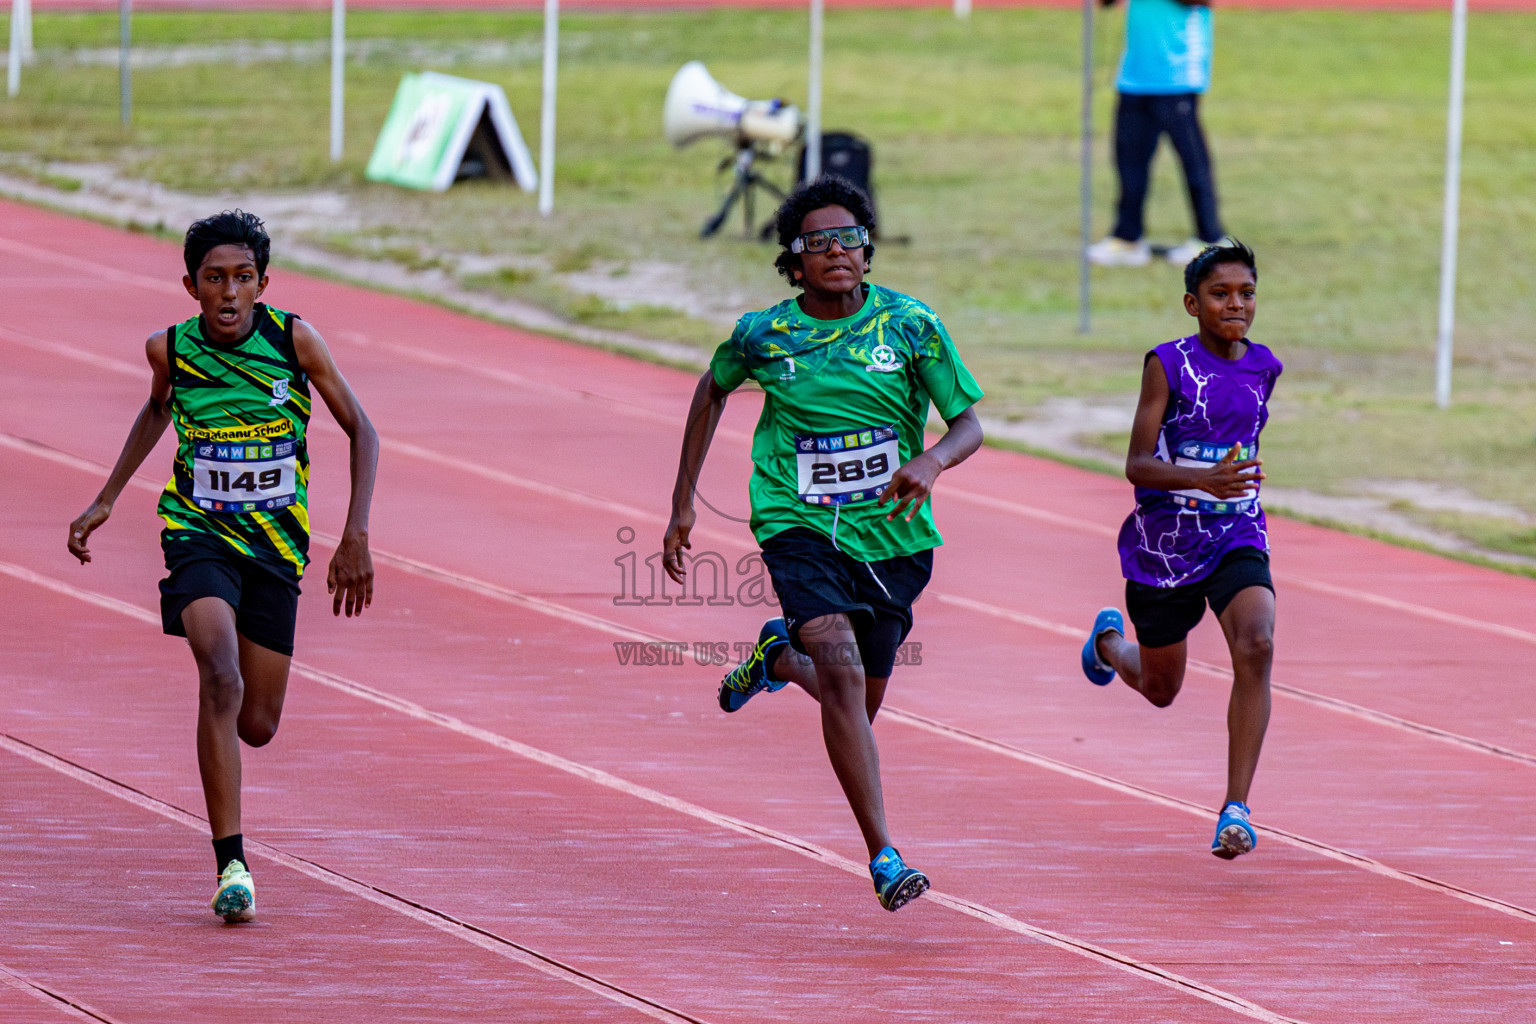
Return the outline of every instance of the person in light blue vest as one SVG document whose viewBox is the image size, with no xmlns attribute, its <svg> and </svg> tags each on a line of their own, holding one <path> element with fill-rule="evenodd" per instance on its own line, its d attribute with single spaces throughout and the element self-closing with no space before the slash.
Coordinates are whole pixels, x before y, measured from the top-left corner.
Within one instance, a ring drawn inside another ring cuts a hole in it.
<svg viewBox="0 0 1536 1024">
<path fill-rule="evenodd" d="M 1166 251 L 1168 261 L 1183 266 L 1208 245 L 1222 240 L 1226 233 L 1220 221 L 1212 162 L 1198 115 L 1200 97 L 1210 84 L 1212 49 L 1212 16 L 1208 0 L 1128 0 L 1125 50 L 1119 70 L 1114 152 L 1120 187 L 1115 226 L 1108 236 L 1088 248 L 1088 258 L 1098 266 L 1140 266 L 1151 261 L 1153 249 L 1145 237 L 1143 218 L 1153 158 L 1161 135 L 1167 134 L 1181 160 L 1195 223 L 1195 237 Z M 1110 7 L 1116 0 L 1100 0 Z"/>
</svg>

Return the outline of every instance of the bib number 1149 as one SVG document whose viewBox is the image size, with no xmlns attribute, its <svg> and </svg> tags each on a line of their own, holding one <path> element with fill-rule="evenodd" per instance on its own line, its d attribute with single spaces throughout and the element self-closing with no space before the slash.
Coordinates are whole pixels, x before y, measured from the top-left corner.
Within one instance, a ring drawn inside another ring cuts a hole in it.
<svg viewBox="0 0 1536 1024">
<path fill-rule="evenodd" d="M 243 444 L 198 442 L 194 446 L 192 465 L 193 499 L 204 510 L 227 513 L 277 510 L 294 504 L 296 497 L 297 452 L 294 440 L 258 441 Z"/>
<path fill-rule="evenodd" d="M 231 472 L 210 467 L 206 470 L 207 476 L 207 489 L 221 492 L 241 491 L 252 495 L 258 492 L 274 490 L 282 486 L 283 469 L 276 468 L 263 471 L 258 474 L 251 471 L 240 473 L 231 480 Z"/>
</svg>

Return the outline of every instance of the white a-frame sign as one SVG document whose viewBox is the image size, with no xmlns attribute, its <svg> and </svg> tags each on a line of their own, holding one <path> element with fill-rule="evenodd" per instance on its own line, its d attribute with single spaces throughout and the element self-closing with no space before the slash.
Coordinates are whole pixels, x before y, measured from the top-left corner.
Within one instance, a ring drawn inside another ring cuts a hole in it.
<svg viewBox="0 0 1536 1024">
<path fill-rule="evenodd" d="M 503 89 L 498 85 L 431 72 L 407 74 L 402 80 L 365 172 L 367 179 L 427 190 L 444 191 L 456 181 L 471 177 L 514 179 L 524 192 L 537 188 L 537 173 Z"/>
</svg>

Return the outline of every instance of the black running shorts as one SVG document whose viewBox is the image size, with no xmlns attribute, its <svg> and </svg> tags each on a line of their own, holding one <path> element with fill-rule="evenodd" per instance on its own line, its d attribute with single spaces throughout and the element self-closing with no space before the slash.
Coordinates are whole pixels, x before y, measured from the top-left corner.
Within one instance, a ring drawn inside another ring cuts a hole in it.
<svg viewBox="0 0 1536 1024">
<path fill-rule="evenodd" d="M 1207 602 L 1218 619 L 1239 592 L 1255 585 L 1274 591 L 1269 568 L 1269 554 L 1256 548 L 1241 547 L 1226 554 L 1210 574 L 1195 582 L 1171 588 L 1160 588 L 1126 580 L 1126 601 L 1128 615 L 1134 625 L 1139 645 L 1152 648 L 1163 647 L 1182 642 L 1202 618 Z"/>
<path fill-rule="evenodd" d="M 206 597 L 219 597 L 235 609 L 238 634 L 261 647 L 292 656 L 300 588 L 297 582 L 242 556 L 217 538 L 197 534 L 161 535 L 168 577 L 160 582 L 163 631 L 168 635 L 187 636 L 181 618 L 183 610 L 193 601 Z"/>
<path fill-rule="evenodd" d="M 863 563 L 838 550 L 825 535 L 806 527 L 793 527 L 768 538 L 761 546 L 764 561 L 780 601 L 793 648 L 810 655 L 800 632 L 805 623 L 833 613 L 847 613 L 854 630 L 860 659 L 867 677 L 886 678 L 892 674 L 898 650 L 912 627 L 912 606 L 932 576 L 933 551 Z"/>
</svg>

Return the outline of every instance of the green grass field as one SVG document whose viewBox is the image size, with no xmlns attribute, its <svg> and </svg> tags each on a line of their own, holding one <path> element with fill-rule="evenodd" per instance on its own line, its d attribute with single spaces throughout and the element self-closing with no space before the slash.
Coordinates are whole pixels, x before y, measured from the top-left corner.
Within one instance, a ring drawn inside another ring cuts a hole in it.
<svg viewBox="0 0 1536 1024">
<path fill-rule="evenodd" d="M 1229 10 L 1218 13 L 1215 84 L 1204 108 L 1228 227 L 1260 252 L 1262 302 L 1254 333 L 1288 363 L 1264 442 L 1271 483 L 1348 496 L 1377 480 L 1422 480 L 1536 512 L 1536 118 L 1529 96 L 1536 14 L 1473 14 L 1470 24 L 1455 405 L 1443 413 L 1432 402 L 1449 20 L 1444 14 Z M 468 284 L 537 301 L 576 319 L 708 348 L 721 326 L 649 304 L 622 309 L 564 287 L 562 274 L 591 267 L 616 277 L 665 263 L 700 294 L 729 294 L 756 305 L 783 295 L 768 248 L 741 240 L 738 223 L 707 243 L 695 236 L 720 195 L 713 170 L 724 143 L 673 151 L 660 136 L 661 99 L 676 67 L 698 57 L 734 92 L 803 101 L 806 24 L 803 12 L 731 11 L 569 15 L 563 20 L 557 216 L 542 220 L 528 195 L 473 183 L 436 196 L 366 184 L 361 171 L 401 73 L 426 66 L 395 40 L 433 48 L 438 59 L 484 39 L 508 42 L 505 57 L 440 68 L 503 84 L 536 152 L 541 21 L 536 15 L 357 11 L 348 19 L 351 38 L 380 44 L 349 68 L 348 157 L 339 167 L 327 160 L 328 66 L 322 59 L 237 66 L 195 63 L 136 72 L 134 128 L 118 127 L 116 68 L 63 61 L 64 51 L 115 46 L 115 17 L 40 13 L 34 26 L 41 60 L 26 70 L 22 97 L 0 105 L 0 170 L 36 169 L 38 161 L 107 162 L 129 175 L 196 192 L 321 188 L 346 192 L 365 216 L 362 231 L 313 238 L 339 251 L 455 265 L 452 254 L 504 255 L 516 269 L 470 275 Z M 1077 334 L 1077 154 L 1079 15 L 1073 11 L 980 9 L 964 24 L 945 11 L 831 10 L 827 18 L 826 127 L 855 129 L 873 140 L 883 227 L 912 241 L 880 248 L 874 279 L 921 297 L 942 314 L 988 393 L 991 416 L 1025 416 L 1049 396 L 1131 401 L 1144 349 L 1187 330 L 1176 268 L 1096 272 L 1094 332 Z M 246 40 L 324 41 L 330 24 L 324 14 L 200 14 L 141 14 L 134 40 L 150 49 Z M 1400 510 L 1487 547 L 1536 556 L 1536 531 L 1514 519 L 1427 510 L 1405 501 Z M 1098 43 L 1099 147 L 1096 232 L 1107 229 L 1114 186 L 1105 142 L 1122 20 L 1116 12 L 1101 19 Z M 1181 181 L 1167 152 L 1159 157 L 1148 233 L 1175 242 L 1190 233 Z"/>
</svg>

